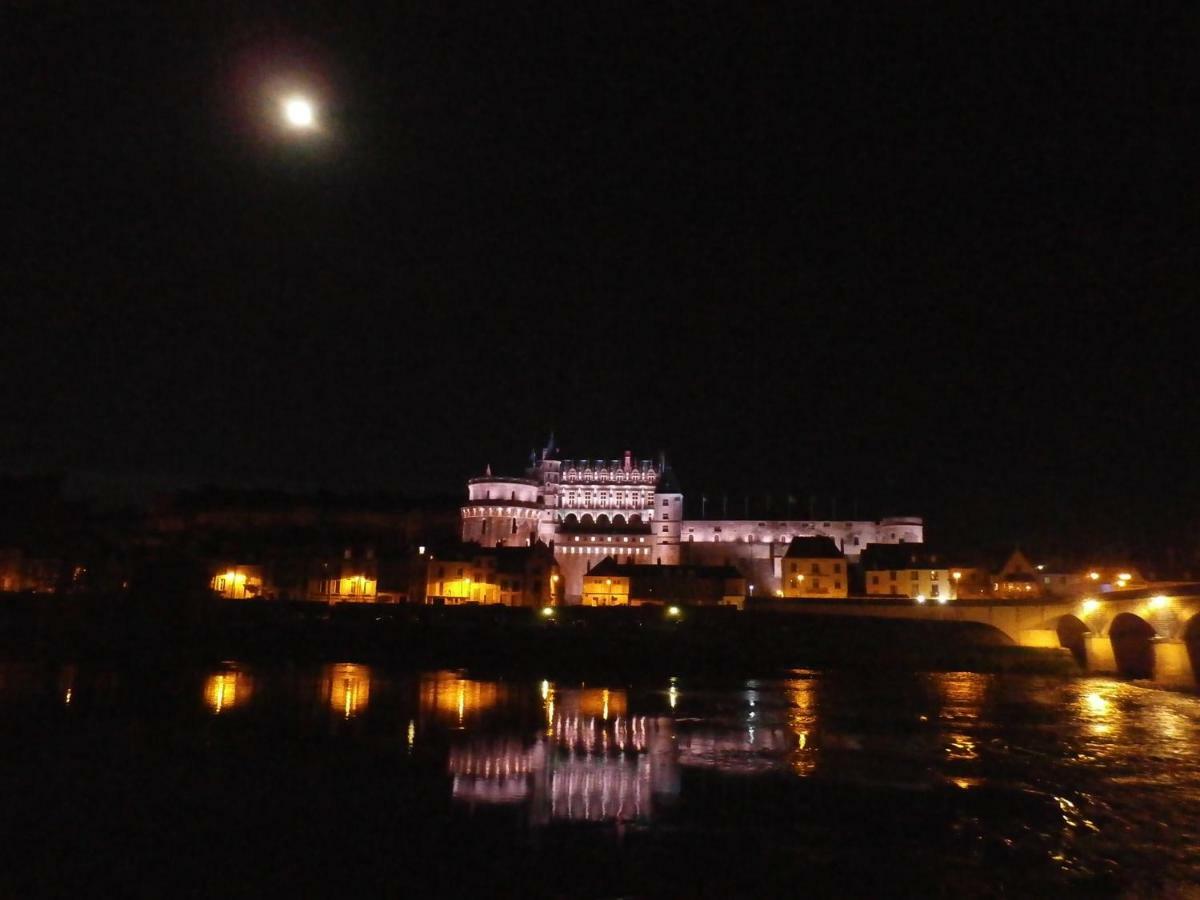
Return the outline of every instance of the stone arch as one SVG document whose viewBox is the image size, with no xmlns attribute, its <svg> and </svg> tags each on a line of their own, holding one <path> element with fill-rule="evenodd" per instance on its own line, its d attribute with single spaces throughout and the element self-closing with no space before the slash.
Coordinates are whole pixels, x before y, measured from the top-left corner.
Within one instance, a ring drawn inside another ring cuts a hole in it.
<svg viewBox="0 0 1200 900">
<path fill-rule="evenodd" d="M 626 526 L 626 519 L 623 514 L 617 513 L 612 518 L 612 524 L 615 526 Z"/>
<path fill-rule="evenodd" d="M 1069 650 L 1076 661 L 1082 667 L 1086 667 L 1086 649 L 1084 637 L 1090 630 L 1087 624 L 1075 615 L 1068 614 L 1059 618 L 1056 628 L 1059 645 Z"/>
<path fill-rule="evenodd" d="M 580 525 L 585 526 L 593 526 L 595 523 L 593 517 L 590 513 L 586 513 L 581 516 L 580 521 Z"/>
<path fill-rule="evenodd" d="M 1147 679 L 1153 678 L 1154 670 L 1154 650 L 1152 641 L 1156 635 L 1154 628 L 1141 617 L 1124 611 L 1115 617 L 1109 627 L 1109 636 L 1118 673 L 1122 676 L 1130 678 Z"/>
<path fill-rule="evenodd" d="M 611 523 L 607 514 L 601 513 L 596 517 L 595 524 L 598 526 L 607 526 Z"/>
<path fill-rule="evenodd" d="M 630 525 L 639 525 L 643 524 L 642 516 L 638 513 L 634 513 L 629 516 L 628 521 Z"/>
<path fill-rule="evenodd" d="M 574 513 L 568 513 L 562 521 L 566 526 L 577 526 L 579 523 L 579 517 Z"/>
<path fill-rule="evenodd" d="M 1200 684 L 1200 611 L 1191 617 L 1183 626 L 1180 635 L 1186 646 L 1188 654 L 1196 681 Z"/>
<path fill-rule="evenodd" d="M 1015 644 L 1014 638 L 1000 628 L 992 624 L 979 621 L 965 620 L 957 624 L 959 631 L 960 639 L 971 644 L 987 646 L 1010 646 Z"/>
</svg>

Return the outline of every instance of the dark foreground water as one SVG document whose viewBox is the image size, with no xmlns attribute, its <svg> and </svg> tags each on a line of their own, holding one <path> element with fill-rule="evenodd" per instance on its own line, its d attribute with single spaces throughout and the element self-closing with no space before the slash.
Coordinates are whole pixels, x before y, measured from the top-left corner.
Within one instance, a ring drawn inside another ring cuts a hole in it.
<svg viewBox="0 0 1200 900">
<path fill-rule="evenodd" d="M 442 896 L 861 896 L 1200 895 L 1200 698 L 1107 680 L 957 673 L 912 675 L 795 671 L 773 679 L 674 680 L 634 685 L 498 679 L 448 671 L 413 673 L 352 664 L 301 667 L 220 665 L 203 671 L 0 662 L 0 834 L 4 834 L 0 891 L 6 896 Z"/>
</svg>

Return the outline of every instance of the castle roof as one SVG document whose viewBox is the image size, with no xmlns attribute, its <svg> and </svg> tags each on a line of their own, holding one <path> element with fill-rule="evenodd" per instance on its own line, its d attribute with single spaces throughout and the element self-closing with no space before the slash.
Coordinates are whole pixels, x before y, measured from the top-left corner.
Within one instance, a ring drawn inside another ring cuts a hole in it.
<svg viewBox="0 0 1200 900">
<path fill-rule="evenodd" d="M 656 492 L 668 494 L 682 494 L 681 487 L 675 474 L 673 468 L 668 465 L 664 466 L 656 484 Z"/>
</svg>

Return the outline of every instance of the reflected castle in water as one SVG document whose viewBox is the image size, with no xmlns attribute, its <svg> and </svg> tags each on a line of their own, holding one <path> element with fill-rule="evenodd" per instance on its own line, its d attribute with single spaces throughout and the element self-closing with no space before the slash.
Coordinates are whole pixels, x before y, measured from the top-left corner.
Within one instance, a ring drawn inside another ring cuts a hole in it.
<svg viewBox="0 0 1200 900">
<path fill-rule="evenodd" d="M 479 737 L 451 748 L 447 765 L 453 778 L 452 797 L 461 802 L 492 804 L 527 803 L 530 820 L 537 825 L 558 820 L 591 821 L 644 821 L 652 817 L 655 805 L 679 794 L 679 779 L 672 743 L 673 733 L 669 717 L 625 716 L 625 691 L 557 689 L 543 682 L 547 727 L 531 744 L 510 738 Z"/>
<path fill-rule="evenodd" d="M 798 775 L 811 774 L 814 765 L 810 734 L 816 723 L 811 682 L 800 678 L 792 683 L 792 702 L 787 707 L 757 708 L 757 691 L 747 690 L 745 707 L 721 722 L 678 722 L 673 715 L 627 715 L 628 698 L 625 690 L 557 688 L 544 681 L 541 688 L 547 726 L 531 743 L 514 737 L 474 736 L 451 748 L 447 762 L 454 800 L 469 804 L 526 804 L 531 823 L 544 824 L 554 821 L 632 822 L 652 820 L 658 808 L 673 802 L 680 792 L 681 771 L 688 768 L 713 770 L 728 774 L 752 774 L 791 769 Z M 680 695 L 673 679 L 667 691 L 668 706 L 673 712 Z"/>
</svg>

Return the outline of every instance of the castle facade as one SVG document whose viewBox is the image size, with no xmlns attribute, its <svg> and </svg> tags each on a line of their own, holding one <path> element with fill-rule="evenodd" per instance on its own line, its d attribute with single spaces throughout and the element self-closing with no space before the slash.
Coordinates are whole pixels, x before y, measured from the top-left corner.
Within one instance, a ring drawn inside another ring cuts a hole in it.
<svg viewBox="0 0 1200 900">
<path fill-rule="evenodd" d="M 922 518 L 894 517 L 873 521 L 830 521 L 684 518 L 684 496 L 672 472 L 663 460 L 635 459 L 631 451 L 614 460 L 561 459 L 550 445 L 531 458 L 531 464 L 522 477 L 495 476 L 488 467 L 484 475 L 468 480 L 468 499 L 461 509 L 463 540 L 487 546 L 527 546 L 539 540 L 551 547 L 562 572 L 566 602 L 579 603 L 585 573 L 608 556 L 621 563 L 675 565 L 734 565 L 748 579 L 750 594 L 773 595 L 781 590 L 782 562 L 793 537 L 822 535 L 832 538 L 851 561 L 870 543 L 921 543 L 924 539 Z"/>
</svg>

